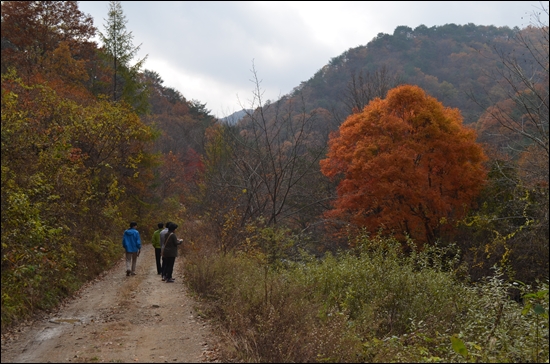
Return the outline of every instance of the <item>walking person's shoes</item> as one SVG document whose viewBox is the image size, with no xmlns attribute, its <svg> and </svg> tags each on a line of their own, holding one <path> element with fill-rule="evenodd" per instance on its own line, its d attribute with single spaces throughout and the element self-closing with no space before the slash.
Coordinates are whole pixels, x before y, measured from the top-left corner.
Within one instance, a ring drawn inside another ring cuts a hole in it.
<svg viewBox="0 0 550 364">
<path fill-rule="evenodd" d="M 175 281 L 173 278 L 171 279 L 166 280 L 166 283 L 174 283 Z"/>
<path fill-rule="evenodd" d="M 128 270 L 126 272 L 126 276 L 130 276 L 131 272 L 132 271 Z"/>
<path fill-rule="evenodd" d="M 135 272 L 131 272 L 131 275 L 136 275 L 136 273 Z"/>
<path fill-rule="evenodd" d="M 162 277 L 162 281 L 165 281 L 165 277 L 163 275 Z"/>
</svg>

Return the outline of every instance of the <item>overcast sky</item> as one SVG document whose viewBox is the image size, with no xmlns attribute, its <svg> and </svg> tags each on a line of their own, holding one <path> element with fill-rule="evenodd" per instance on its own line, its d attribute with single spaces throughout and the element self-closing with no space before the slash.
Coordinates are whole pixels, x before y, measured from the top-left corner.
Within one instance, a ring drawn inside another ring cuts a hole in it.
<svg viewBox="0 0 550 364">
<path fill-rule="evenodd" d="M 541 7 L 539 1 L 335 1 L 280 2 L 134 1 L 121 1 L 122 8 L 127 21 L 126 28 L 132 33 L 134 46 L 142 45 L 137 58 L 147 57 L 144 68 L 157 72 L 164 81 L 164 86 L 175 88 L 188 100 L 199 100 L 214 115 L 221 118 L 250 105 L 253 87 L 251 70 L 254 63 L 264 94 L 264 100 L 276 100 L 310 78 L 333 58 L 354 47 L 365 45 L 380 33 L 392 34 L 397 26 L 404 25 L 413 29 L 422 24 L 428 27 L 453 23 L 459 25 L 469 24 L 517 27 L 522 28 L 530 24 L 532 13 Z M 94 18 L 94 25 L 103 33 L 109 8 L 109 1 L 79 1 L 79 9 Z M 543 5 L 548 8 L 548 0 Z"/>
</svg>

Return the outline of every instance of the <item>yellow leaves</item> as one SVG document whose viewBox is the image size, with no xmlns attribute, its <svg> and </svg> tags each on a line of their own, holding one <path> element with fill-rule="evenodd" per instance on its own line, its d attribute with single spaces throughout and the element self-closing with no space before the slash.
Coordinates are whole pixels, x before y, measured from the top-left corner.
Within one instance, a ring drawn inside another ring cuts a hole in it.
<svg viewBox="0 0 550 364">
<path fill-rule="evenodd" d="M 459 354 L 465 358 L 468 358 L 468 351 L 463 341 L 456 335 L 452 335 L 450 339 L 451 341 L 452 347 L 455 352 Z"/>
<path fill-rule="evenodd" d="M 113 198 L 114 200 L 118 200 L 120 198 L 122 190 L 124 189 L 119 188 L 119 184 L 117 179 L 115 178 L 114 177 L 111 183 L 108 188 L 109 192 L 109 196 Z"/>
<path fill-rule="evenodd" d="M 85 68 L 85 60 L 75 60 L 72 56 L 69 46 L 67 42 L 61 42 L 57 48 L 52 53 L 47 55 L 47 57 L 44 61 L 43 64 L 46 69 L 46 72 L 51 72 L 63 79 L 68 84 L 78 84 L 89 79 L 88 75 Z"/>
<path fill-rule="evenodd" d="M 14 272 L 20 267 L 26 267 L 28 261 L 37 261 L 36 266 L 67 270 L 67 275 L 74 276 L 71 270 L 76 264 L 77 254 L 71 245 L 71 240 L 94 239 L 88 232 L 94 227 L 84 225 L 68 234 L 69 226 L 79 226 L 93 215 L 96 226 L 112 227 L 121 218 L 121 212 L 128 202 L 125 191 L 130 188 L 134 192 L 144 169 L 143 162 L 146 155 L 143 151 L 152 134 L 127 105 L 111 103 L 104 100 L 89 101 L 81 104 L 45 85 L 26 85 L 19 79 L 2 74 L 2 196 L 6 198 L 6 206 L 2 214 L 2 242 L 8 241 L 2 264 Z M 40 244 L 37 249 L 25 248 L 30 243 Z M 78 255 L 88 249 L 78 244 Z M 50 274 L 53 270 L 42 269 Z M 5 263 L 4 257 L 12 261 Z"/>
</svg>

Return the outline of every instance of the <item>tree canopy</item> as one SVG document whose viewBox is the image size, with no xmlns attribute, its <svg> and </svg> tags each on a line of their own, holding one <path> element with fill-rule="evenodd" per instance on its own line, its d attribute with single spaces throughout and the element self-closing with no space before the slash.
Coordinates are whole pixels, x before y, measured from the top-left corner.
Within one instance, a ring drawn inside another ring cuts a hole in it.
<svg viewBox="0 0 550 364">
<path fill-rule="evenodd" d="M 123 12 L 122 6 L 120 1 L 110 1 L 107 21 L 105 25 L 105 33 L 99 32 L 102 43 L 106 54 L 110 59 L 114 71 L 113 76 L 113 82 L 112 97 L 114 101 L 122 99 L 135 105 L 138 112 L 142 113 L 147 109 L 145 97 L 146 95 L 143 91 L 144 86 L 140 81 L 138 76 L 146 57 L 137 61 L 131 66 L 131 62 L 135 57 L 140 48 L 133 45 L 133 37 L 132 32 L 126 29 L 127 20 Z"/>
<path fill-rule="evenodd" d="M 380 229 L 402 238 L 408 236 L 419 242 L 433 243 L 444 230 L 452 227 L 452 223 L 464 216 L 472 202 L 484 185 L 486 173 L 483 163 L 486 158 L 481 147 L 475 142 L 476 136 L 474 131 L 463 126 L 461 114 L 457 109 L 447 108 L 417 86 L 405 85 L 390 90 L 386 99 L 377 98 L 371 102 L 360 112 L 349 116 L 337 132 L 330 137 L 328 157 L 321 161 L 321 170 L 328 177 L 341 177 L 337 190 L 338 197 L 334 202 L 334 208 L 326 213 L 328 217 L 344 219 L 375 233 Z"/>
</svg>

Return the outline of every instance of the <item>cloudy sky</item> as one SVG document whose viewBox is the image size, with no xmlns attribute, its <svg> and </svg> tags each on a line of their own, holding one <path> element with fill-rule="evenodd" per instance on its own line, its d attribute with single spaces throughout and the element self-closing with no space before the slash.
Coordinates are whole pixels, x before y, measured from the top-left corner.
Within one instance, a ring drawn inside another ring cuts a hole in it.
<svg viewBox="0 0 550 364">
<path fill-rule="evenodd" d="M 175 88 L 189 100 L 199 100 L 214 115 L 221 118 L 250 105 L 253 88 L 251 69 L 254 65 L 264 93 L 264 100 L 276 100 L 310 78 L 333 58 L 354 47 L 365 45 L 380 33 L 392 34 L 396 26 L 405 25 L 414 29 L 419 25 L 438 26 L 450 23 L 517 27 L 522 28 L 530 24 L 532 13 L 540 8 L 540 1 L 369 1 L 270 2 L 258 1 L 242 2 L 174 1 L 121 1 L 127 29 L 132 32 L 134 45 L 141 45 L 138 58 L 147 57 L 144 68 L 157 72 L 164 81 L 164 86 Z M 96 27 L 103 32 L 109 8 L 109 1 L 79 1 L 80 10 L 92 16 Z M 548 0 L 543 5 L 548 9 Z"/>
</svg>

